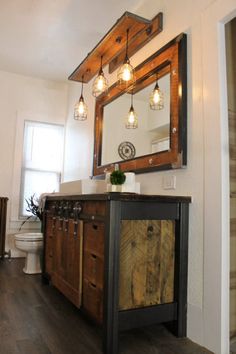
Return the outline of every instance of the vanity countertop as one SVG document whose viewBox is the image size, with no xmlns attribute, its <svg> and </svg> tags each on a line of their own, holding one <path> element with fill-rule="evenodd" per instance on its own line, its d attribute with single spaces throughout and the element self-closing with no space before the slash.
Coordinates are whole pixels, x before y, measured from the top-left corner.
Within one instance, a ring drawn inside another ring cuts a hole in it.
<svg viewBox="0 0 236 354">
<path fill-rule="evenodd" d="M 47 200 L 74 200 L 92 200 L 97 201 L 106 200 L 108 201 L 112 200 L 123 201 L 133 201 L 137 202 L 150 201 L 166 203 L 175 203 L 179 202 L 186 203 L 191 203 L 191 196 L 180 196 L 158 195 L 152 195 L 142 194 L 128 193 L 108 192 L 110 193 L 96 194 L 59 194 L 53 194 L 47 196 Z"/>
</svg>

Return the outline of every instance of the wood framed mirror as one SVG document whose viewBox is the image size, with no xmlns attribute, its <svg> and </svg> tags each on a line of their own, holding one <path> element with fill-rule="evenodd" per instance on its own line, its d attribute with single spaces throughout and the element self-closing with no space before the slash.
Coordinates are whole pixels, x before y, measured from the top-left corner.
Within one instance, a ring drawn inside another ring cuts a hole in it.
<svg viewBox="0 0 236 354">
<path fill-rule="evenodd" d="M 187 41 L 186 34 L 181 34 L 151 56 L 135 68 L 135 84 L 122 89 L 118 82 L 111 86 L 105 94 L 99 96 L 96 101 L 95 114 L 95 129 L 93 171 L 93 176 L 98 176 L 114 169 L 114 165 L 118 162 L 120 170 L 139 173 L 157 170 L 180 168 L 187 164 L 187 65 Z M 164 97 L 164 106 L 160 109 L 151 110 L 149 99 L 157 81 Z M 127 129 L 125 123 L 131 103 L 131 96 L 133 96 L 133 105 L 138 118 L 138 129 Z"/>
</svg>

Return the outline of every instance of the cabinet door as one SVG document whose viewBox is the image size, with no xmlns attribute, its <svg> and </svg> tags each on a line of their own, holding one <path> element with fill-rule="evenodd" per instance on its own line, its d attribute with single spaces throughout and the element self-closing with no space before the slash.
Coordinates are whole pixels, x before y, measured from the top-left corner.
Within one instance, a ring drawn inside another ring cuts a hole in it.
<svg viewBox="0 0 236 354">
<path fill-rule="evenodd" d="M 80 307 L 81 301 L 81 287 L 82 279 L 81 275 L 82 269 L 81 265 L 82 259 L 81 255 L 82 249 L 82 221 L 75 221 L 71 219 L 67 220 L 63 220 L 57 219 L 56 226 L 56 230 L 54 240 L 54 271 L 52 279 L 53 284 L 72 302 L 78 307 Z"/>
<path fill-rule="evenodd" d="M 64 231 L 64 225 L 63 219 L 57 218 L 56 219 L 55 229 L 54 248 L 54 256 L 53 260 L 54 266 L 54 271 L 57 276 L 62 278 L 63 280 L 66 276 L 66 260 L 67 256 L 66 247 L 67 247 L 66 242 L 66 234 Z"/>
<path fill-rule="evenodd" d="M 73 221 L 71 218 L 68 223 L 67 244 L 66 251 L 67 251 L 66 274 L 66 280 L 71 290 L 72 298 L 74 298 L 74 304 L 80 308 L 81 300 L 82 276 L 82 248 L 83 238 L 82 225 L 83 227 L 82 221 Z"/>
</svg>

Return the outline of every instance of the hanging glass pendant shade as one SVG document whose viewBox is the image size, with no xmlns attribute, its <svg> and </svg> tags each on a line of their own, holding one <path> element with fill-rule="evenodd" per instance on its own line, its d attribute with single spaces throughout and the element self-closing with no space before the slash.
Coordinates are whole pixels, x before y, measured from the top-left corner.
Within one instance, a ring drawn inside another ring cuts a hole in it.
<svg viewBox="0 0 236 354">
<path fill-rule="evenodd" d="M 98 97 L 101 94 L 107 91 L 108 87 L 108 81 L 105 77 L 102 67 L 102 60 L 103 56 L 101 56 L 101 63 L 99 73 L 95 80 L 94 80 L 92 89 L 92 93 L 94 97 Z"/>
<path fill-rule="evenodd" d="M 80 98 L 76 103 L 74 109 L 74 119 L 76 120 L 83 121 L 87 119 L 87 115 L 88 111 L 86 103 L 84 102 L 83 91 L 83 76 L 82 79 L 81 94 Z"/>
<path fill-rule="evenodd" d="M 122 84 L 126 84 L 134 81 L 134 70 L 130 62 L 128 55 L 128 41 L 129 29 L 127 29 L 126 48 L 126 52 L 124 61 L 122 65 L 118 70 L 117 77 L 120 83 Z"/>
<path fill-rule="evenodd" d="M 153 110 L 162 110 L 164 107 L 164 95 L 162 91 L 160 89 L 158 83 L 158 79 L 154 88 L 150 95 L 149 102 L 150 108 Z"/>
<path fill-rule="evenodd" d="M 138 128 L 138 120 L 137 115 L 134 109 L 133 104 L 133 92 L 131 95 L 131 105 L 126 121 L 126 128 L 129 129 L 134 129 Z"/>
</svg>

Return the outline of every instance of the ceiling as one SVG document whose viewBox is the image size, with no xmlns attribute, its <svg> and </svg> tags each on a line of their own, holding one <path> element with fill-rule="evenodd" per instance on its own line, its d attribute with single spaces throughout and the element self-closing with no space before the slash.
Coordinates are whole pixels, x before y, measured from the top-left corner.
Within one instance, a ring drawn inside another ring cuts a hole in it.
<svg viewBox="0 0 236 354">
<path fill-rule="evenodd" d="M 69 75 L 113 25 L 120 16 L 126 11 L 135 12 L 142 0 L 39 0 L 0 0 L 0 70 L 31 76 L 60 81 L 66 81 Z"/>
</svg>

